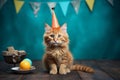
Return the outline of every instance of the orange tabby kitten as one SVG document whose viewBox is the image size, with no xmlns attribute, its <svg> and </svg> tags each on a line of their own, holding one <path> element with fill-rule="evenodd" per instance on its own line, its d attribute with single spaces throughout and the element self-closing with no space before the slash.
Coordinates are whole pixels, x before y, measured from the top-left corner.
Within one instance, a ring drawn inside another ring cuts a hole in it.
<svg viewBox="0 0 120 80">
<path fill-rule="evenodd" d="M 45 53 L 43 58 L 43 62 L 46 69 L 49 70 L 50 75 L 51 74 L 57 74 L 59 71 L 59 74 L 65 74 L 70 73 L 71 70 L 78 70 L 88 72 L 93 72 L 95 71 L 91 68 L 86 66 L 80 65 L 73 65 L 73 57 L 70 51 L 69 50 L 68 43 L 69 45 L 69 38 L 67 32 L 67 27 L 65 23 L 61 28 L 60 28 L 53 30 L 47 23 L 45 26 L 44 41 L 44 43 L 46 47 Z"/>
</svg>

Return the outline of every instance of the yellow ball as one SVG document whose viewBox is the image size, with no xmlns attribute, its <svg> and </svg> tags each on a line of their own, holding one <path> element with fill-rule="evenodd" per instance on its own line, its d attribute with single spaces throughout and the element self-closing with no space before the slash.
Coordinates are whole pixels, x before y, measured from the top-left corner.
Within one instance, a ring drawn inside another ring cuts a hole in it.
<svg viewBox="0 0 120 80">
<path fill-rule="evenodd" d="M 31 66 L 29 62 L 27 61 L 24 61 L 20 62 L 20 69 L 23 70 L 30 70 Z"/>
</svg>

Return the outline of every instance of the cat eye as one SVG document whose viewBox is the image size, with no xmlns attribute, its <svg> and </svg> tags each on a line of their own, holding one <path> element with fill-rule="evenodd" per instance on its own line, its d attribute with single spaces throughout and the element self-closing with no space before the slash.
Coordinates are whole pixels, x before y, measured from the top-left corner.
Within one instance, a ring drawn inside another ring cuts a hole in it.
<svg viewBox="0 0 120 80">
<path fill-rule="evenodd" d="M 59 37 L 61 37 L 60 33 L 58 36 Z"/>
<path fill-rule="evenodd" d="M 51 34 L 50 37 L 54 38 L 54 36 L 55 35 Z"/>
</svg>

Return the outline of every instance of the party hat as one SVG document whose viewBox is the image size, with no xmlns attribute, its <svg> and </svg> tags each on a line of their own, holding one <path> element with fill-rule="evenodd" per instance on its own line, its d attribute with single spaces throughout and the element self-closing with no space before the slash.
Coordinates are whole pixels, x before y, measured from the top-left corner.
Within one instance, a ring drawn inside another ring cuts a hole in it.
<svg viewBox="0 0 120 80">
<path fill-rule="evenodd" d="M 54 11 L 54 7 L 52 10 L 52 29 L 59 29 L 60 27 L 58 21 L 56 17 L 56 15 Z"/>
</svg>

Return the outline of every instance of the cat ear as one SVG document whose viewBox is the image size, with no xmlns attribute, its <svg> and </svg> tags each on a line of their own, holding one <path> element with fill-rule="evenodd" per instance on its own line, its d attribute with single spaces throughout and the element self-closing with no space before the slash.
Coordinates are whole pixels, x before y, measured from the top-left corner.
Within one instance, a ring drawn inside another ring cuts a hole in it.
<svg viewBox="0 0 120 80">
<path fill-rule="evenodd" d="M 61 29 L 63 32 L 67 32 L 67 25 L 68 24 L 64 23 L 61 28 Z"/>
<path fill-rule="evenodd" d="M 45 31 L 48 32 L 51 28 L 49 25 L 45 23 Z"/>
</svg>

